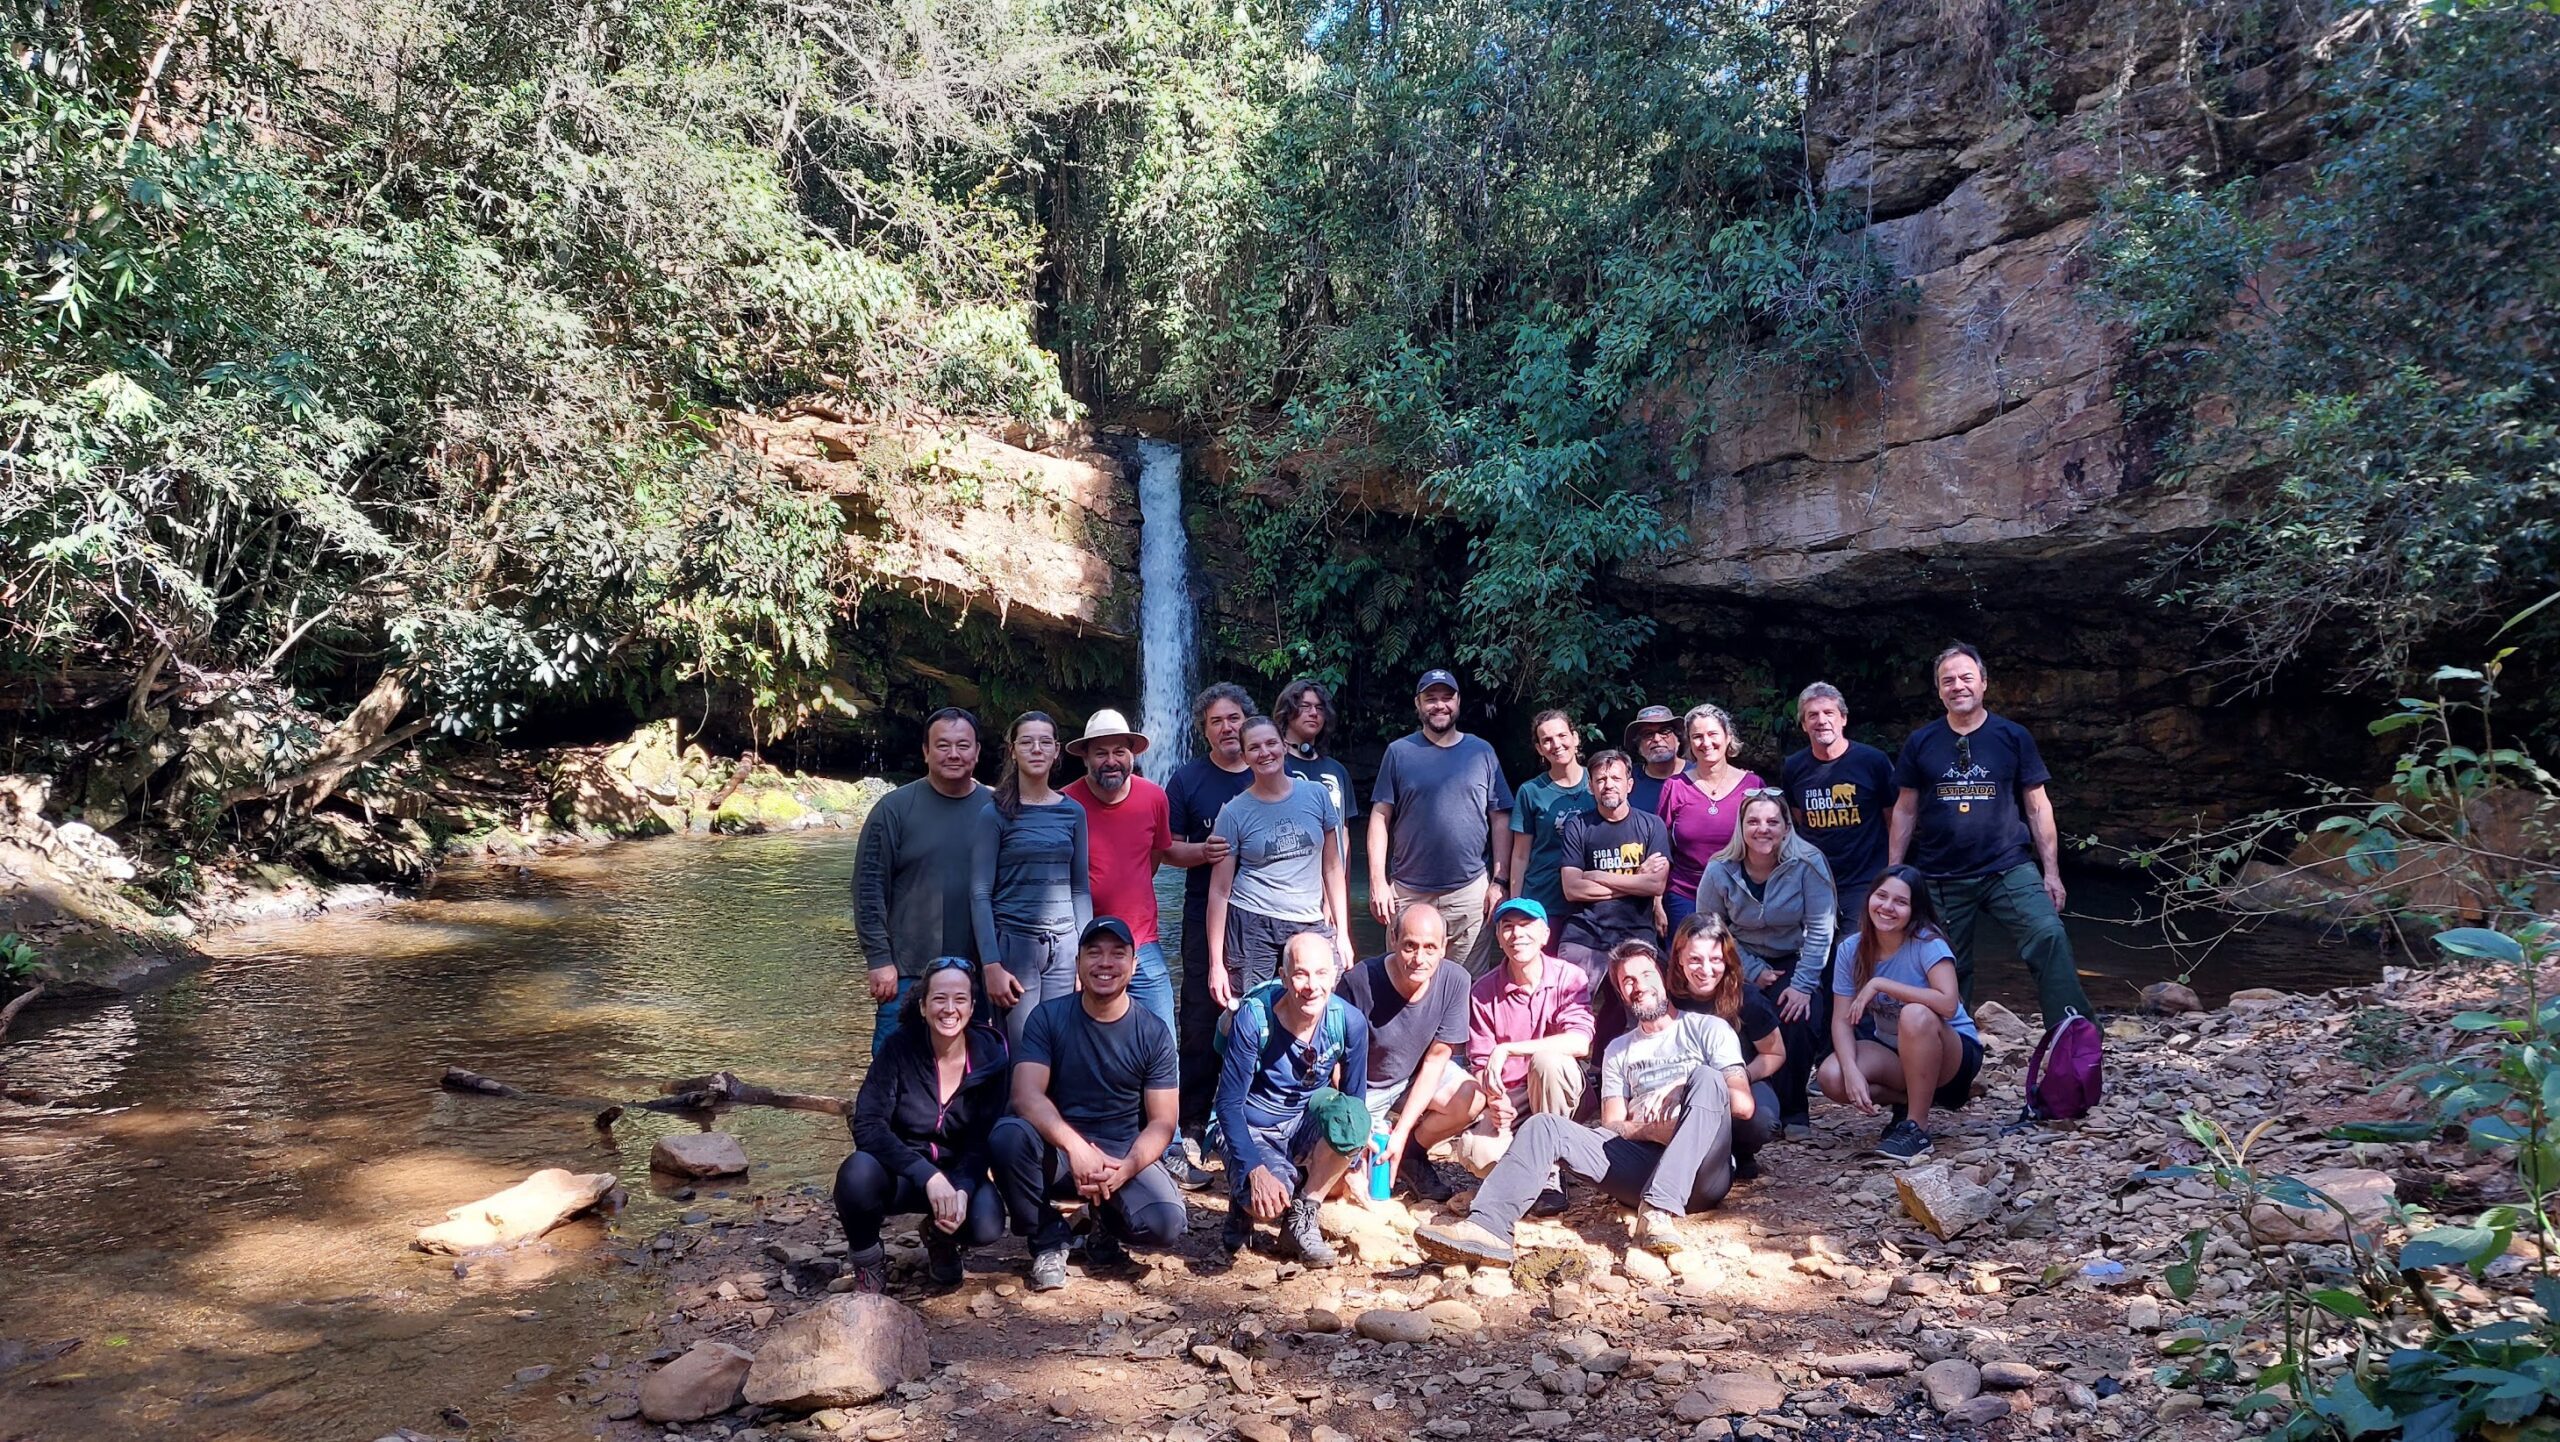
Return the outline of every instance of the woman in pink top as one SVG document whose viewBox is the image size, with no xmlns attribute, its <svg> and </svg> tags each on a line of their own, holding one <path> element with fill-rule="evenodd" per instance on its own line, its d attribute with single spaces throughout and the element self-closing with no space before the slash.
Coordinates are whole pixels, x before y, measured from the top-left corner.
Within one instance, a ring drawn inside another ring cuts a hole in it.
<svg viewBox="0 0 2560 1442">
<path fill-rule="evenodd" d="M 1705 864 L 1730 842 L 1749 794 L 1767 787 L 1764 779 L 1731 763 L 1741 746 L 1729 715 L 1719 706 L 1701 703 L 1687 711 L 1683 728 L 1689 743 L 1690 765 L 1663 785 L 1657 810 L 1670 834 L 1671 869 L 1665 903 L 1667 920 L 1674 931 L 1696 908 L 1695 896 Z"/>
</svg>

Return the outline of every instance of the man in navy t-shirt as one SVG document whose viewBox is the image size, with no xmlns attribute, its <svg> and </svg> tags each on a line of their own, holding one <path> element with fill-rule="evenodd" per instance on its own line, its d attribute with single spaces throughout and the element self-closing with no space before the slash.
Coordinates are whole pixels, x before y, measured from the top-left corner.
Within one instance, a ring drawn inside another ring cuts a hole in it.
<svg viewBox="0 0 2560 1442">
<path fill-rule="evenodd" d="M 2069 1011 L 2092 1015 L 2059 914 L 2067 894 L 2059 871 L 2058 833 L 2046 787 L 2050 776 L 2027 729 L 1986 709 L 1987 671 L 1977 650 L 1960 642 L 1937 656 L 1932 673 L 1946 716 L 1922 726 L 1907 739 L 1895 764 L 1896 799 L 1890 829 L 1888 861 L 1913 865 L 1927 875 L 1937 915 L 1955 957 L 1960 989 L 1968 1005 L 1972 1002 L 1973 934 L 1978 917 L 1987 912 L 2010 932 L 2036 981 L 2045 1025 L 2050 1029 Z"/>
<path fill-rule="evenodd" d="M 1405 904 L 1428 904 L 1441 914 L 1448 930 L 1448 953 L 1479 975 L 1490 966 L 1478 937 L 1490 935 L 1488 919 L 1518 879 L 1509 875 L 1509 818 L 1515 800 L 1491 744 L 1457 729 L 1460 697 L 1455 677 L 1447 670 L 1431 669 L 1418 678 L 1415 700 L 1419 729 L 1387 746 L 1374 783 L 1368 834 L 1372 916 L 1382 926 L 1392 926 Z"/>
<path fill-rule="evenodd" d="M 1845 699 L 1837 688 L 1819 680 L 1805 688 L 1799 698 L 1799 722 L 1810 746 L 1787 757 L 1781 770 L 1781 785 L 1794 816 L 1795 828 L 1825 854 L 1835 884 L 1840 923 L 1834 937 L 1853 935 L 1860 925 L 1866 896 L 1887 865 L 1890 818 L 1896 799 L 1893 762 L 1882 750 L 1847 738 Z"/>
</svg>

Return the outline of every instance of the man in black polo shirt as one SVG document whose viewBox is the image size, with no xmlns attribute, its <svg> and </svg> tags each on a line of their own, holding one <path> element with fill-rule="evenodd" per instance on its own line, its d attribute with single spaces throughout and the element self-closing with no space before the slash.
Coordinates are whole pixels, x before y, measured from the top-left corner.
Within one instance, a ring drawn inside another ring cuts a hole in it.
<svg viewBox="0 0 2560 1442">
<path fill-rule="evenodd" d="M 1933 900 L 1956 964 L 1960 991 L 1969 1007 L 1973 994 L 1973 937 L 1978 918 L 1987 912 L 2010 932 L 2037 983 L 2044 1024 L 2049 1029 L 2071 1011 L 2093 1016 L 2059 914 L 2067 895 L 2059 870 L 2058 833 L 2046 787 L 2050 776 L 2027 729 L 1986 709 L 1987 671 L 1977 650 L 1959 642 L 1940 654 L 1931 669 L 1946 716 L 1921 726 L 1905 741 L 1894 770 L 1899 793 L 1890 823 L 1889 862 L 1908 862 L 1928 877 Z"/>
</svg>

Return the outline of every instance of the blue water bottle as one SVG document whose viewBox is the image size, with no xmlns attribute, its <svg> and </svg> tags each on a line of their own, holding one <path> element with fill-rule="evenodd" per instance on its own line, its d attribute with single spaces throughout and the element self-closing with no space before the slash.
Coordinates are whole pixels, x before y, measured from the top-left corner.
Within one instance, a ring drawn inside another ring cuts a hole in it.
<svg viewBox="0 0 2560 1442">
<path fill-rule="evenodd" d="M 1393 1163 L 1388 1153 L 1391 1136 L 1384 1128 L 1374 1129 L 1371 1140 L 1372 1156 L 1368 1179 L 1370 1196 L 1374 1199 L 1385 1200 L 1391 1195 L 1393 1176 Z"/>
</svg>

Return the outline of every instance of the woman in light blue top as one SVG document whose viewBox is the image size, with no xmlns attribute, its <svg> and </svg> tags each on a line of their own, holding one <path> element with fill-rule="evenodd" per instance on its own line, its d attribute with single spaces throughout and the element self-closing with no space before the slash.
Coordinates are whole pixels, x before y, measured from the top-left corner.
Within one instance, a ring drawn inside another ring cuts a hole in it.
<svg viewBox="0 0 2560 1442">
<path fill-rule="evenodd" d="M 1878 1155 L 1908 1161 L 1932 1149 L 1926 1123 L 1932 1108 L 1960 1108 L 1969 1100 L 1983 1055 L 1976 1028 L 1959 995 L 1955 959 L 1936 922 L 1924 876 L 1910 865 L 1889 866 L 1870 894 L 1858 934 L 1843 944 L 1833 974 L 1833 992 L 1846 1000 L 1835 1008 L 1831 1024 L 1834 1054 L 1822 1063 L 1818 1082 L 1824 1094 L 1872 1116 L 1880 1100 L 1891 1105 L 1892 1119 L 1877 1146 Z"/>
<path fill-rule="evenodd" d="M 1050 785 L 1061 749 L 1054 721 L 1044 712 L 1028 711 L 1016 719 L 1009 733 L 1006 763 L 989 805 L 978 814 L 970 886 L 973 929 L 989 1004 L 1004 1011 L 1009 1043 L 1016 1044 L 1032 1010 L 1042 1001 L 1075 993 L 1075 941 L 1092 917 L 1086 810 Z"/>
</svg>

